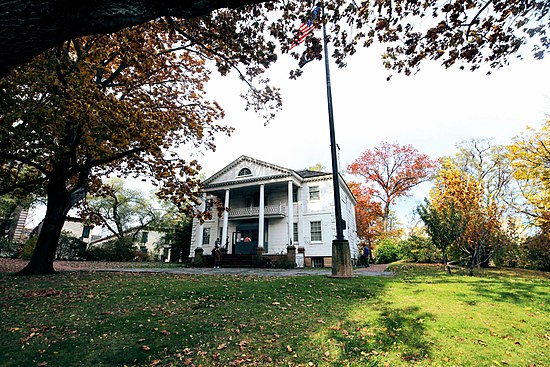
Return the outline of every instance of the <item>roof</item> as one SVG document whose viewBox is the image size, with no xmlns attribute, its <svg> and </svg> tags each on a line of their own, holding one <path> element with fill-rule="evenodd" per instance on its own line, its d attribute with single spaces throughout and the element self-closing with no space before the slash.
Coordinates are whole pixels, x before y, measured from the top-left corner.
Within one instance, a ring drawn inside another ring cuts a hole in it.
<svg viewBox="0 0 550 367">
<path fill-rule="evenodd" d="M 305 169 L 303 170 L 297 170 L 295 171 L 300 177 L 305 178 L 319 177 L 322 176 L 331 175 L 331 173 L 324 172 L 318 171 L 314 171 Z"/>
<path fill-rule="evenodd" d="M 237 166 L 239 163 L 246 162 L 260 165 L 261 166 L 268 167 L 279 173 L 281 175 L 291 175 L 293 171 L 286 168 L 282 167 L 266 162 L 250 157 L 243 155 L 238 158 L 202 182 L 206 185 L 208 185 L 213 182 L 218 178 L 222 176 L 224 173 L 228 171 L 233 167 Z"/>
</svg>

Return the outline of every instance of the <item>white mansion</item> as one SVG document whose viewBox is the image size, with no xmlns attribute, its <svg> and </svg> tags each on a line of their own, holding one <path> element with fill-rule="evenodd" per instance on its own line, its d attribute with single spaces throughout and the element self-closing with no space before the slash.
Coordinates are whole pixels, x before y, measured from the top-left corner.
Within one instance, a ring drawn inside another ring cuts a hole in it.
<svg viewBox="0 0 550 367">
<path fill-rule="evenodd" d="M 256 254 L 258 247 L 262 247 L 264 255 L 286 254 L 287 246 L 294 245 L 303 256 L 305 266 L 320 267 L 332 267 L 332 242 L 336 235 L 332 173 L 304 170 L 292 170 L 245 156 L 241 156 L 205 181 L 205 193 L 200 210 L 211 210 L 213 219 L 201 223 L 195 219 L 192 232 L 191 255 L 198 248 L 202 248 L 205 254 L 209 254 L 218 240 L 222 247 L 226 247 L 229 254 Z M 342 218 L 345 222 L 344 236 L 349 242 L 352 258 L 357 258 L 357 243 L 355 213 L 356 201 L 343 179 L 339 178 Z M 218 215 L 216 202 L 228 209 Z"/>
</svg>

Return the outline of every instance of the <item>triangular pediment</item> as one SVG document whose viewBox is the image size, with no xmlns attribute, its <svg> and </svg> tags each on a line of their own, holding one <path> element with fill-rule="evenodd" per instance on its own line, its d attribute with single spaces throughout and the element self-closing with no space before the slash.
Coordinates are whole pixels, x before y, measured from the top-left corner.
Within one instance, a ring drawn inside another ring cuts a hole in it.
<svg viewBox="0 0 550 367">
<path fill-rule="evenodd" d="M 204 181 L 204 185 L 216 185 L 224 183 L 237 182 L 241 180 L 248 180 L 252 179 L 259 180 L 263 178 L 269 178 L 277 176 L 288 176 L 294 174 L 293 170 L 288 169 L 243 155 Z"/>
</svg>

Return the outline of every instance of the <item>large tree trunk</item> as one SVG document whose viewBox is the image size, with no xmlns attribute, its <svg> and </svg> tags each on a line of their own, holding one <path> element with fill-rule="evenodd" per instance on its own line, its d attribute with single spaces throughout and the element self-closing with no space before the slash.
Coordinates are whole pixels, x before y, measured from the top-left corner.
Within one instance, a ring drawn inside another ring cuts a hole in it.
<svg viewBox="0 0 550 367">
<path fill-rule="evenodd" d="M 55 273 L 53 265 L 60 236 L 67 214 L 71 207 L 70 195 L 64 187 L 59 187 L 55 188 L 48 188 L 48 199 L 46 215 L 43 222 L 37 241 L 35 249 L 28 264 L 20 271 L 15 275 L 42 275 Z"/>
</svg>

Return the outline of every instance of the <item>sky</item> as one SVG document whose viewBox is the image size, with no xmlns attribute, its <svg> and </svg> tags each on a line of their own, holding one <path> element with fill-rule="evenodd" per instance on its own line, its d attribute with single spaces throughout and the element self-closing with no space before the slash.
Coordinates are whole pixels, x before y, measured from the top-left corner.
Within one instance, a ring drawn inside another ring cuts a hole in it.
<svg viewBox="0 0 550 367">
<path fill-rule="evenodd" d="M 529 126 L 539 128 L 550 113 L 550 60 L 514 59 L 508 67 L 492 70 L 487 76 L 488 67 L 473 72 L 456 68 L 448 69 L 434 62 L 425 63 L 417 74 L 410 76 L 397 74 L 387 81 L 390 72 L 383 67 L 379 53 L 375 50 L 363 50 L 350 58 L 345 70 L 330 65 L 336 140 L 339 147 L 339 169 L 344 173 L 348 165 L 364 151 L 378 145 L 383 141 L 405 145 L 411 144 L 418 150 L 434 159 L 455 153 L 457 143 L 474 138 L 492 138 L 495 144 L 507 144 Z M 284 55 L 268 74 L 273 84 L 282 89 L 283 107 L 274 120 L 264 126 L 265 121 L 253 112 L 245 112 L 245 103 L 239 96 L 247 87 L 235 77 L 214 77 L 208 88 L 209 97 L 220 102 L 226 113 L 224 123 L 236 128 L 231 137 L 220 136 L 216 138 L 217 151 L 207 153 L 188 150 L 182 153 L 197 158 L 203 167 L 203 173 L 207 178 L 243 154 L 248 156 L 291 169 L 303 169 L 319 163 L 331 172 L 331 159 L 324 62 L 315 61 L 305 65 L 303 75 L 297 80 L 288 80 L 288 72 L 296 66 L 296 61 Z M 412 221 L 411 213 L 429 192 L 430 184 L 425 184 L 413 192 L 413 197 L 401 200 L 395 209 L 402 222 Z M 353 176 L 345 175 L 346 179 L 353 180 Z"/>
</svg>

